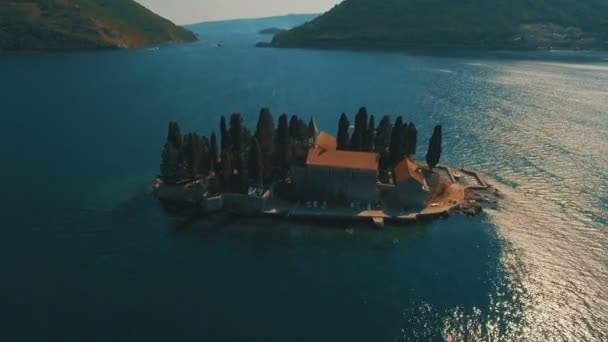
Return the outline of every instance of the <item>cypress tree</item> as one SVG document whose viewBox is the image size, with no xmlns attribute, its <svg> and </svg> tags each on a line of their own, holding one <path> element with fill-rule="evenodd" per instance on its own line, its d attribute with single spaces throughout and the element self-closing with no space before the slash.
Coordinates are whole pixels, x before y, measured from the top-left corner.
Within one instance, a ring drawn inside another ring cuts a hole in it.
<svg viewBox="0 0 608 342">
<path fill-rule="evenodd" d="M 189 135 L 190 139 L 188 152 L 189 156 L 188 157 L 189 175 L 191 179 L 196 179 L 199 175 L 204 174 L 201 169 L 202 164 L 203 150 L 203 145 L 201 137 L 198 134 L 194 133 Z"/>
<path fill-rule="evenodd" d="M 291 156 L 292 164 L 296 163 L 299 165 L 304 165 L 306 158 L 309 146 L 309 139 L 308 128 L 306 122 L 299 118 L 296 125 L 296 129 L 295 136 L 292 140 L 292 152 Z"/>
<path fill-rule="evenodd" d="M 177 178 L 177 181 L 185 180 L 191 176 L 191 170 L 190 166 L 191 164 L 192 134 L 187 134 L 183 137 L 183 141 L 179 150 L 177 166 L 176 174 Z"/>
<path fill-rule="evenodd" d="M 434 131 L 430 139 L 429 144 L 426 160 L 428 165 L 431 170 L 436 167 L 440 160 L 442 151 L 442 127 L 443 126 L 439 125 L 434 128 Z"/>
<path fill-rule="evenodd" d="M 174 184 L 177 180 L 177 167 L 179 155 L 179 152 L 172 143 L 168 141 L 165 145 L 162 154 L 162 160 L 160 168 L 161 170 L 161 176 L 164 181 L 169 184 Z"/>
<path fill-rule="evenodd" d="M 408 124 L 408 136 L 409 142 L 408 144 L 409 148 L 408 155 L 411 156 L 416 154 L 417 148 L 417 140 L 418 134 L 417 129 L 413 123 Z"/>
<path fill-rule="evenodd" d="M 268 108 L 263 108 L 260 112 L 255 134 L 255 136 L 260 146 L 262 163 L 263 163 L 264 178 L 268 180 L 271 176 L 273 160 L 272 160 L 275 149 L 274 142 L 275 144 L 274 138 L 275 130 L 274 121 L 271 113 Z"/>
<path fill-rule="evenodd" d="M 218 152 L 217 140 L 215 132 L 212 132 L 210 140 L 210 150 L 209 154 L 210 160 L 210 170 L 214 171 L 217 175 L 219 173 Z"/>
<path fill-rule="evenodd" d="M 293 141 L 298 140 L 299 134 L 299 119 L 296 115 L 292 115 L 290 120 L 289 123 L 289 133 L 292 140 Z"/>
<path fill-rule="evenodd" d="M 245 134 L 242 116 L 238 113 L 233 113 L 230 118 L 230 123 L 229 134 L 232 146 L 230 150 L 232 159 L 231 164 L 234 171 L 234 176 L 232 182 L 232 191 L 239 192 L 242 190 L 242 175 L 245 171 L 246 166 L 244 162 L 245 151 L 244 147 L 245 139 Z"/>
<path fill-rule="evenodd" d="M 366 152 L 370 152 L 373 151 L 375 136 L 376 134 L 375 119 L 374 115 L 370 115 L 369 122 L 367 126 L 367 131 L 365 135 L 363 150 Z"/>
<path fill-rule="evenodd" d="M 259 184 L 263 184 L 263 174 L 264 176 L 263 167 L 262 154 L 260 145 L 257 138 L 251 139 L 251 144 L 249 154 L 248 166 L 249 172 L 249 176 L 252 182 Z"/>
<path fill-rule="evenodd" d="M 374 149 L 375 152 L 385 156 L 388 154 L 391 141 L 392 126 L 390 116 L 386 115 L 382 117 L 377 129 L 377 133 L 375 138 Z"/>
<path fill-rule="evenodd" d="M 276 138 L 276 152 L 277 162 L 276 166 L 277 172 L 278 177 L 283 178 L 287 173 L 290 162 L 289 148 L 290 144 L 290 139 L 287 114 L 280 115 L 277 131 Z"/>
<path fill-rule="evenodd" d="M 223 151 L 231 146 L 229 133 L 227 129 L 226 119 L 223 115 L 220 120 L 220 146 L 222 151 Z"/>
<path fill-rule="evenodd" d="M 240 158 L 239 165 L 240 163 L 241 167 L 236 177 L 237 179 L 235 192 L 246 193 L 248 189 L 250 182 L 249 173 L 246 156 L 249 153 L 243 153 Z"/>
<path fill-rule="evenodd" d="M 210 145 L 210 140 L 205 136 L 200 137 L 200 158 L 199 165 L 198 174 L 206 177 L 213 169 L 214 165 L 212 161 Z"/>
<path fill-rule="evenodd" d="M 179 155 L 182 142 L 182 138 L 177 122 L 170 122 L 168 126 L 168 130 L 166 142 L 162 153 L 160 170 L 162 179 L 169 184 L 176 182 L 178 177 L 177 172 L 178 171 Z"/>
<path fill-rule="evenodd" d="M 403 137 L 403 120 L 401 116 L 396 119 L 396 120 L 392 130 L 390 144 L 390 152 L 389 150 L 390 158 L 390 164 L 394 166 L 401 160 L 404 154 Z"/>
<path fill-rule="evenodd" d="M 223 150 L 221 154 L 221 174 L 220 178 L 221 180 L 221 187 L 224 192 L 232 190 L 231 184 L 233 173 L 231 162 L 232 157 L 229 150 Z"/>
<path fill-rule="evenodd" d="M 244 142 L 245 138 L 243 120 L 239 113 L 233 113 L 230 118 L 230 125 L 228 133 L 230 137 L 231 147 L 231 151 L 233 162 L 237 160 L 244 152 Z"/>
<path fill-rule="evenodd" d="M 358 112 L 355 118 L 355 127 L 350 143 L 350 149 L 354 151 L 363 151 L 364 138 L 367 132 L 368 116 L 366 107 L 361 107 Z"/>
<path fill-rule="evenodd" d="M 401 136 L 403 151 L 402 149 L 403 154 L 402 154 L 401 158 L 405 157 L 409 157 L 410 153 L 409 154 L 410 148 L 409 128 L 409 124 L 405 121 L 403 124 L 402 138 Z"/>
<path fill-rule="evenodd" d="M 348 150 L 350 147 L 349 129 L 350 125 L 348 118 L 343 112 L 339 120 L 337 139 L 337 150 Z"/>
<path fill-rule="evenodd" d="M 169 127 L 167 141 L 171 143 L 175 148 L 179 150 L 182 146 L 183 138 L 179 128 L 178 123 L 173 121 L 169 123 Z"/>
</svg>

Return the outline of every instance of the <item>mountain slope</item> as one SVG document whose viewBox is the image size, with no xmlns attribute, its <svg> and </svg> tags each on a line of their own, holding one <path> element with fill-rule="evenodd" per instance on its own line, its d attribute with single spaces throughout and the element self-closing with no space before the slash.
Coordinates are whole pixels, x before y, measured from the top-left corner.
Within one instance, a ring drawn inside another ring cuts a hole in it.
<svg viewBox="0 0 608 342">
<path fill-rule="evenodd" d="M 172 42 L 185 42 L 197 40 L 194 34 L 157 15 L 131 0 L 0 0 L 0 50 L 62 50 L 131 47 L 140 47 Z"/>
<path fill-rule="evenodd" d="M 422 48 L 445 47 L 497 48 L 520 48 L 525 49 L 544 48 L 608 48 L 608 0 L 396 0 L 346 0 L 325 14 L 306 24 L 275 36 L 272 45 L 283 47 L 381 47 Z"/>
</svg>

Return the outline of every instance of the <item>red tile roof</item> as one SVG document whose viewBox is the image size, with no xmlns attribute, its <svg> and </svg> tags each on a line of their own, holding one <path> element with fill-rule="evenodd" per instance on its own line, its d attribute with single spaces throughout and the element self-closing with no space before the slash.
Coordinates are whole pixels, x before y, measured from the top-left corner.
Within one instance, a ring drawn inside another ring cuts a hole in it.
<svg viewBox="0 0 608 342">
<path fill-rule="evenodd" d="M 317 138 L 316 139 L 316 146 L 327 150 L 336 150 L 337 148 L 337 142 L 336 138 L 324 132 L 320 132 Z"/>
<path fill-rule="evenodd" d="M 307 156 L 306 165 L 311 166 L 318 166 L 362 170 L 373 171 L 377 171 L 378 167 L 379 156 L 377 153 L 345 151 L 337 150 L 337 143 L 336 138 L 324 132 L 320 132 L 316 140 L 316 145 L 310 148 Z"/>
<path fill-rule="evenodd" d="M 394 169 L 394 173 L 395 183 L 398 184 L 408 179 L 413 179 L 419 183 L 425 185 L 426 183 L 424 178 L 420 172 L 421 166 L 416 162 L 412 160 L 406 158 L 399 163 Z"/>
<path fill-rule="evenodd" d="M 379 157 L 376 153 L 333 150 L 328 150 L 316 147 L 318 148 L 310 148 L 307 156 L 306 165 L 311 166 L 319 166 L 339 168 L 373 171 L 377 171 Z"/>
</svg>

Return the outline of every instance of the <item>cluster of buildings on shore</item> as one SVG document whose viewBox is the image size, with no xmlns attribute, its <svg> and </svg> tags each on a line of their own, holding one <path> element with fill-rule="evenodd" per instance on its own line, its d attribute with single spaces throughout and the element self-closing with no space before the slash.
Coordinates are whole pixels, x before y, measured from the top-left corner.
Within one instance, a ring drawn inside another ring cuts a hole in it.
<svg viewBox="0 0 608 342">
<path fill-rule="evenodd" d="M 368 203 L 374 207 L 423 208 L 429 192 L 429 187 L 425 178 L 425 169 L 412 159 L 404 158 L 389 173 L 391 178 L 387 184 L 379 181 L 379 171 L 380 154 L 372 152 L 361 152 L 338 150 L 336 138 L 322 131 L 315 134 L 311 141 L 304 166 L 295 166 L 290 169 L 290 178 L 295 192 L 304 200 L 311 200 L 342 204 L 356 202 Z"/>
</svg>

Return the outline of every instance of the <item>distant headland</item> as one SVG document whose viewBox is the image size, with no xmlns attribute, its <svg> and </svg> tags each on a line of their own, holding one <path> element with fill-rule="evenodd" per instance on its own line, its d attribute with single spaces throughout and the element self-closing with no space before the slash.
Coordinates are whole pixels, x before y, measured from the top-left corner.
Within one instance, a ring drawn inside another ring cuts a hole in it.
<svg viewBox="0 0 608 342">
<path fill-rule="evenodd" d="M 171 43 L 178 43 L 196 41 L 196 36 L 191 32 L 155 14 L 132 0 L 111 1 L 75 0 L 48 1 L 44 0 L 29 0 L 27 1 L 0 1 L 0 51 L 44 51 L 131 48 L 136 48 Z"/>
<path fill-rule="evenodd" d="M 326 13 L 301 26 L 277 34 L 271 43 L 257 45 L 271 47 L 405 49 L 481 49 L 506 50 L 565 49 L 569 50 L 586 49 L 608 49 L 608 31 L 605 18 L 608 11 L 608 1 L 601 0 L 571 1 L 550 0 L 544 1 L 514 0 L 510 1 L 488 0 L 455 1 L 449 0 L 425 1 L 408 0 L 394 1 L 359 0 L 345 0 Z"/>
<path fill-rule="evenodd" d="M 279 33 L 281 33 L 286 31 L 288 30 L 280 28 L 274 27 L 270 27 L 272 28 L 267 28 L 260 31 L 258 32 L 261 34 L 275 35 Z"/>
<path fill-rule="evenodd" d="M 374 115 L 369 115 L 364 106 L 356 114 L 353 127 L 346 113 L 339 116 L 337 137 L 319 130 L 313 117 L 308 123 L 297 116 L 280 115 L 276 127 L 271 112 L 266 108 L 261 110 L 255 131 L 247 129 L 240 114 L 236 113 L 220 119 L 219 138 L 214 132 L 208 137 L 193 133 L 182 135 L 176 122 L 170 122 L 166 142 L 162 154 L 161 173 L 152 186 L 156 195 L 170 212 L 185 210 L 203 216 L 220 213 L 294 218 L 366 221 L 382 227 L 386 221 L 401 223 L 448 215 L 453 212 L 478 213 L 483 202 L 496 203 L 496 191 L 475 172 L 463 169 L 457 170 L 439 165 L 442 152 L 442 126 L 436 126 L 430 139 L 424 165 L 414 159 L 418 149 L 418 131 L 414 123 L 407 123 L 399 116 L 393 123 L 390 116 L 383 116 L 377 125 Z"/>
</svg>

